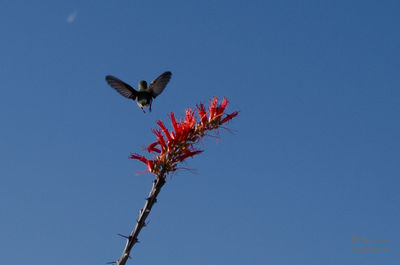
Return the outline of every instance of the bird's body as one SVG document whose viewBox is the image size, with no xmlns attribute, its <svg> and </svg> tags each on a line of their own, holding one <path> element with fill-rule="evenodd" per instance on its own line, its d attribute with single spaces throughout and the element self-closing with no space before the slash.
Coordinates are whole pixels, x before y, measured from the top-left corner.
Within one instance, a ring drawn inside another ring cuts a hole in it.
<svg viewBox="0 0 400 265">
<path fill-rule="evenodd" d="M 106 78 L 107 83 L 123 96 L 132 100 L 136 100 L 139 107 L 144 111 L 144 107 L 149 106 L 149 110 L 151 113 L 151 106 L 153 99 L 157 97 L 165 88 L 169 81 L 171 77 L 171 72 L 165 72 L 158 77 L 147 86 L 147 81 L 141 80 L 138 84 L 138 92 L 132 87 L 128 84 L 122 81 L 115 77 L 108 75 Z"/>
<path fill-rule="evenodd" d="M 142 109 L 147 106 L 149 106 L 149 110 L 151 111 L 152 97 L 150 93 L 148 92 L 140 92 L 139 90 L 137 98 L 137 102 L 138 106 Z"/>
</svg>

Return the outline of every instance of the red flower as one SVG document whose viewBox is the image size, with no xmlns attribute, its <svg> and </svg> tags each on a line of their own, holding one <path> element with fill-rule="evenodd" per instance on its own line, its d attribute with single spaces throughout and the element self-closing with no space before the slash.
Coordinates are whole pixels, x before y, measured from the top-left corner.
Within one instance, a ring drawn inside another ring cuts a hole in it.
<svg viewBox="0 0 400 265">
<path fill-rule="evenodd" d="M 147 149 L 148 152 L 152 152 L 152 151 L 154 152 L 161 153 L 161 150 L 155 147 L 156 146 L 160 143 L 157 141 L 153 143 L 148 146 Z"/>
<path fill-rule="evenodd" d="M 207 112 L 206 112 L 203 104 L 201 103 L 202 104 L 198 105 L 197 104 L 198 114 L 202 123 L 205 124 L 207 123 Z"/>
<path fill-rule="evenodd" d="M 211 100 L 211 101 L 209 109 L 209 123 L 213 118 L 214 120 L 214 117 L 216 113 L 217 108 L 217 104 L 218 100 L 217 97 L 213 97 Z"/>
<path fill-rule="evenodd" d="M 179 134 L 179 127 L 178 123 L 177 123 L 173 112 L 171 112 L 170 115 L 171 122 L 174 129 L 175 134 L 174 137 Z"/>
<path fill-rule="evenodd" d="M 154 129 L 153 128 L 153 132 L 156 136 L 158 140 L 158 143 L 161 147 L 161 152 L 165 152 L 165 151 L 167 148 L 167 146 L 163 137 L 160 130 Z"/>
<path fill-rule="evenodd" d="M 228 103 L 228 102 L 227 98 L 223 98 L 222 102 L 220 106 L 217 106 L 216 113 L 215 117 L 218 118 L 222 116 L 225 109 Z"/>
<path fill-rule="evenodd" d="M 160 121 L 157 121 L 157 123 L 161 129 L 164 133 L 166 137 L 168 142 L 172 141 L 171 140 L 171 138 L 168 130 L 165 126 L 162 121 L 158 120 Z"/>
<path fill-rule="evenodd" d="M 187 158 L 189 157 L 193 157 L 195 155 L 199 154 L 203 152 L 202 150 L 198 150 L 192 151 L 187 150 L 177 158 L 178 161 L 182 161 Z"/>
<path fill-rule="evenodd" d="M 130 157 L 131 159 L 135 159 L 139 160 L 147 165 L 149 173 L 150 172 L 154 171 L 153 170 L 153 161 L 147 159 L 143 156 L 141 156 L 137 154 L 131 154 Z"/>
<path fill-rule="evenodd" d="M 217 129 L 224 123 L 239 115 L 237 111 L 227 115 L 223 118 L 224 112 L 228 104 L 228 100 L 224 97 L 220 105 L 218 105 L 218 99 L 214 96 L 210 101 L 210 105 L 207 112 L 203 104 L 196 105 L 200 121 L 196 123 L 195 111 L 191 109 L 187 109 L 183 120 L 177 121 L 173 112 L 170 113 L 170 118 L 173 129 L 173 132 L 168 130 L 162 121 L 156 121 L 160 129 L 153 129 L 153 132 L 158 140 L 147 147 L 148 152 L 155 154 L 155 159 L 151 160 L 137 154 L 132 154 L 130 158 L 139 160 L 146 164 L 149 172 L 155 173 L 158 177 L 164 177 L 168 173 L 177 170 L 177 163 L 182 161 L 189 157 L 199 154 L 204 151 L 195 148 L 194 145 L 204 136 L 206 131 Z"/>
<path fill-rule="evenodd" d="M 221 122 L 222 124 L 230 120 L 238 115 L 238 111 L 236 111 L 230 114 L 227 114 L 225 118 L 221 120 Z"/>
</svg>

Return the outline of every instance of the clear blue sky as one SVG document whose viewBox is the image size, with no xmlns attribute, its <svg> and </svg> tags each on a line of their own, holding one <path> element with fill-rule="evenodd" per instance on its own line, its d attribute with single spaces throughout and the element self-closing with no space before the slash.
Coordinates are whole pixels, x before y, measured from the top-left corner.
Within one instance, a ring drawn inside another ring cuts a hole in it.
<svg viewBox="0 0 400 265">
<path fill-rule="evenodd" d="M 204 141 L 204 153 L 188 161 L 186 167 L 196 169 L 195 173 L 182 171 L 170 178 L 150 216 L 150 224 L 142 232 L 129 264 L 202 265 L 206 264 L 255 265 L 331 264 L 396 265 L 400 259 L 400 168 L 400 76 L 399 1 L 144 1 L 30 1 L 1 1 L 0 16 L 0 74 L 2 82 L 0 93 L 0 261 L 6 265 L 34 264 L 100 264 L 117 259 L 126 243 L 116 233 L 129 234 L 151 186 L 152 176 L 134 174 L 146 168 L 141 162 L 127 159 L 131 152 L 141 152 L 143 146 L 154 141 L 151 131 L 158 119 L 166 120 L 170 110 L 180 114 L 186 108 L 207 100 L 212 96 L 227 96 L 231 102 L 229 110 L 239 110 L 241 114 L 227 126 L 235 132 L 220 131 L 221 140 L 209 139 Z M 144 115 L 134 103 L 120 96 L 105 83 L 104 75 L 112 74 L 134 85 L 141 79 L 151 80 L 167 69 L 173 72 L 172 80 L 162 95 L 155 100 L 152 113 Z M 389 254 L 352 254 L 352 236 L 388 241 Z"/>
</svg>

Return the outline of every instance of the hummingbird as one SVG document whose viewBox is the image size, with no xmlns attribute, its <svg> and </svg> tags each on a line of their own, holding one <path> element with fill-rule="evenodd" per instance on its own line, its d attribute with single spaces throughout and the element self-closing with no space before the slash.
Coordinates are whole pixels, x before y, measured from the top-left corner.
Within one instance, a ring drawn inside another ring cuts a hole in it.
<svg viewBox="0 0 400 265">
<path fill-rule="evenodd" d="M 142 110 L 145 113 L 144 107 L 149 106 L 149 110 L 151 113 L 151 107 L 153 99 L 162 93 L 171 78 L 172 73 L 168 71 L 161 74 L 161 75 L 151 82 L 149 86 L 147 86 L 147 82 L 144 80 L 139 81 L 138 86 L 138 91 L 128 84 L 113 76 L 109 75 L 105 77 L 107 83 L 113 88 L 120 94 L 125 97 L 129 99 L 136 100 L 138 105 Z"/>
</svg>

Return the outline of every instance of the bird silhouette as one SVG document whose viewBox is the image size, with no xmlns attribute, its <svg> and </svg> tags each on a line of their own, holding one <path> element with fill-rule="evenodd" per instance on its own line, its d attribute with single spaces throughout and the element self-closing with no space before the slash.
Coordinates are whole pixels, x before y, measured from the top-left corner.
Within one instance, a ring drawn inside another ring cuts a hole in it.
<svg viewBox="0 0 400 265">
<path fill-rule="evenodd" d="M 138 91 L 128 84 L 113 76 L 107 75 L 105 78 L 108 84 L 118 92 L 118 93 L 127 98 L 136 101 L 138 105 L 142 110 L 145 114 L 144 106 L 145 107 L 149 106 L 149 110 L 151 113 L 151 107 L 153 99 L 160 95 L 163 91 L 167 85 L 171 78 L 172 73 L 168 71 L 161 74 L 161 75 L 151 82 L 149 86 L 147 86 L 147 82 L 143 80 L 139 81 L 138 86 Z"/>
</svg>

